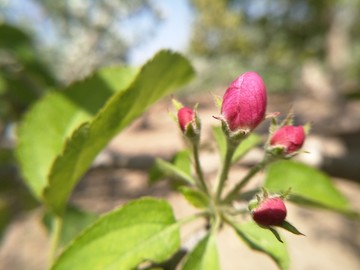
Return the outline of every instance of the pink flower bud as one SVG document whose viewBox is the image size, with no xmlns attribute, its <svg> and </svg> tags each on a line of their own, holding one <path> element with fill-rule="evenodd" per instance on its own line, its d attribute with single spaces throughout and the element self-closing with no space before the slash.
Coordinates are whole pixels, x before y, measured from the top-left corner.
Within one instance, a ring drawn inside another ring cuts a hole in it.
<svg viewBox="0 0 360 270">
<path fill-rule="evenodd" d="M 287 154 L 291 154 L 295 152 L 301 148 L 304 142 L 305 138 L 305 132 L 303 126 L 283 126 L 275 132 L 272 136 L 270 140 L 270 145 L 273 147 L 280 147 L 284 148 L 284 153 Z"/>
<path fill-rule="evenodd" d="M 182 131 L 185 132 L 187 127 L 191 122 L 195 120 L 195 115 L 194 111 L 187 107 L 182 107 L 177 113 L 179 125 Z"/>
<path fill-rule="evenodd" d="M 268 198 L 261 202 L 259 206 L 252 211 L 252 216 L 255 222 L 259 225 L 264 227 L 273 226 L 278 226 L 282 225 L 282 224 L 285 219 L 287 214 L 287 210 L 285 205 L 283 201 L 280 197 L 270 197 L 272 198 Z"/>
<path fill-rule="evenodd" d="M 236 79 L 232 83 L 225 92 L 221 109 L 221 113 L 229 128 L 232 132 L 239 130 L 251 131 L 258 126 L 260 122 L 264 119 L 266 110 L 267 100 L 266 87 L 261 77 L 255 72 L 246 72 Z"/>
</svg>

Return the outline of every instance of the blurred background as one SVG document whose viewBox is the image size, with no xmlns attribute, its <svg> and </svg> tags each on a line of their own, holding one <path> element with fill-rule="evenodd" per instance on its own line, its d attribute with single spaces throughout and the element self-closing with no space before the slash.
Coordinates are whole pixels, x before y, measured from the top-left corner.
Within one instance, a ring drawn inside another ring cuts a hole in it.
<svg viewBox="0 0 360 270">
<path fill-rule="evenodd" d="M 40 0 L 0 0 L 0 233 L 3 244 L 0 250 L 0 258 L 9 257 L 14 251 L 14 226 L 22 223 L 24 216 L 38 205 L 21 182 L 13 156 L 14 140 L 14 128 L 25 112 L 33 103 L 49 91 L 60 91 L 62 87 L 86 76 L 99 67 L 118 64 L 141 65 L 149 59 L 160 49 L 167 48 L 182 52 L 193 63 L 198 75 L 194 81 L 179 93 L 179 97 L 191 105 L 200 100 L 200 112 L 210 117 L 217 113 L 210 93 L 221 95 L 231 81 L 244 71 L 255 70 L 263 77 L 270 95 L 269 111 L 279 111 L 284 114 L 293 106 L 299 124 L 313 122 L 312 134 L 308 141 L 309 154 L 304 161 L 322 169 L 332 176 L 354 205 L 359 209 L 360 155 L 360 0 L 193 0 L 134 0 L 130 1 L 112 0 L 66 0 L 62 1 Z M 170 122 L 159 126 L 151 111 L 134 125 L 125 139 L 133 140 L 132 149 L 122 148 L 114 141 L 110 146 L 110 166 L 115 170 L 124 169 L 147 170 L 149 166 L 145 158 L 145 166 L 134 157 L 146 148 L 151 161 L 157 154 L 168 158 L 180 148 L 181 142 L 172 143 L 173 133 L 167 137 L 165 125 L 174 125 Z M 340 269 L 332 264 L 324 264 L 326 259 L 331 261 L 337 253 L 339 263 L 351 260 L 342 269 L 360 269 L 360 238 L 359 223 L 338 216 L 325 213 L 330 222 L 329 233 L 319 240 L 324 240 L 323 261 L 318 262 L 306 246 L 302 250 L 310 253 L 308 259 L 310 263 L 296 266 L 292 269 Z M 149 135 L 159 139 L 160 143 L 152 148 L 143 147 Z M 99 212 L 112 207 L 120 195 L 107 196 L 111 206 L 99 207 Z M 116 178 L 113 174 L 96 172 L 99 179 Z M 164 113 L 168 105 L 155 106 L 155 113 Z M 336 242 L 339 248 L 326 253 L 327 246 Z M 146 138 L 137 134 L 147 128 Z M 85 179 L 80 195 L 84 194 L 84 186 L 89 180 Z M 33 269 L 41 269 L 41 259 Z M 10 269 L 25 269 L 10 264 Z M 301 212 L 299 216 L 311 214 Z M 297 252 L 293 250 L 292 255 L 296 256 Z M 89 179 L 95 176 L 89 173 Z"/>
</svg>

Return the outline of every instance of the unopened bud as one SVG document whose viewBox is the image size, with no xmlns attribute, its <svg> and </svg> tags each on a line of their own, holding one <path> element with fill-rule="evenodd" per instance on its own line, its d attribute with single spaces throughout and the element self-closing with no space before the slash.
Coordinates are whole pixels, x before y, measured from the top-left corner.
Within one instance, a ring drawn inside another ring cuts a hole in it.
<svg viewBox="0 0 360 270">
<path fill-rule="evenodd" d="M 246 134 L 258 126 L 263 120 L 265 116 L 267 101 L 266 87 L 261 77 L 255 72 L 246 72 L 231 83 L 224 95 L 221 110 L 222 118 L 231 132 L 241 131 Z"/>
<path fill-rule="evenodd" d="M 179 125 L 181 129 L 183 132 L 185 131 L 187 126 L 195 119 L 195 115 L 194 111 L 187 107 L 182 107 L 177 113 Z"/>
<path fill-rule="evenodd" d="M 283 201 L 280 197 L 271 197 L 263 200 L 256 208 L 252 210 L 252 216 L 255 222 L 259 225 L 264 227 L 275 226 L 281 226 L 283 223 L 285 219 L 287 214 L 287 210 L 285 205 Z"/>
<path fill-rule="evenodd" d="M 200 129 L 201 123 L 200 125 L 200 120 L 197 116 L 197 115 L 196 111 L 191 109 L 187 107 L 182 107 L 182 108 L 178 110 L 177 115 L 178 121 L 180 128 L 185 136 L 192 140 L 198 141 L 200 134 Z"/>
<path fill-rule="evenodd" d="M 284 126 L 277 130 L 272 136 L 270 140 L 270 144 L 271 148 L 278 148 L 282 149 L 283 153 L 287 155 L 292 154 L 299 150 L 302 146 L 304 142 L 305 138 L 305 132 L 303 126 L 292 126 L 288 125 L 290 126 Z"/>
</svg>

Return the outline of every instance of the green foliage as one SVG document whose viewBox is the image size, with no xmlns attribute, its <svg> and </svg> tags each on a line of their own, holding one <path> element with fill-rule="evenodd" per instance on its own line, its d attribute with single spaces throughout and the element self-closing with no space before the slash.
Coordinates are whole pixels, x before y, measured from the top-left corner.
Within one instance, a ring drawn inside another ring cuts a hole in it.
<svg viewBox="0 0 360 270">
<path fill-rule="evenodd" d="M 194 184 L 195 182 L 191 174 L 191 162 L 188 151 L 179 151 L 174 157 L 171 162 L 166 161 L 161 159 L 156 159 L 155 163 L 150 173 L 149 179 L 152 183 L 162 179 L 166 177 L 170 177 L 188 184 Z"/>
<path fill-rule="evenodd" d="M 250 150 L 261 143 L 261 136 L 258 135 L 254 133 L 252 133 L 243 141 L 242 141 L 235 151 L 235 152 L 232 158 L 232 163 L 236 163 L 238 161 Z M 224 160 L 226 151 L 226 138 L 223 132 L 222 131 L 221 127 L 213 127 L 213 134 L 217 143 L 222 160 Z"/>
<path fill-rule="evenodd" d="M 132 269 L 142 262 L 147 261 L 160 263 L 169 258 L 176 252 L 180 245 L 180 239 L 179 226 L 175 221 L 171 206 L 165 201 L 148 198 L 144 198 L 139 200 L 130 202 L 122 207 L 103 216 L 98 221 L 85 231 L 66 248 L 52 267 L 53 270 L 68 269 Z"/>
<path fill-rule="evenodd" d="M 53 105 L 53 99 L 47 99 L 41 103 L 30 112 L 19 131 L 19 139 L 18 156 L 28 184 L 39 199 L 43 195 L 48 206 L 58 214 L 62 213 L 69 195 L 82 174 L 86 171 L 97 154 L 104 148 L 111 138 L 123 129 L 148 108 L 153 103 L 190 79 L 193 75 L 193 71 L 189 63 L 178 54 L 163 51 L 158 54 L 142 68 L 137 77 L 133 79 L 135 74 L 126 69 L 122 69 L 125 74 L 115 72 L 98 80 L 98 73 L 93 77 L 95 81 L 99 80 L 99 85 L 94 85 L 94 81 L 84 81 L 84 85 L 79 87 L 77 99 L 73 99 L 70 94 L 65 97 L 60 97 L 62 103 L 58 103 L 58 95 Z M 61 137 L 54 137 L 54 134 L 45 129 L 54 125 L 53 132 L 57 132 L 58 127 L 62 122 L 64 127 L 60 129 Z M 90 89 L 97 93 L 101 89 L 106 89 L 102 99 L 101 96 L 90 99 Z M 84 104 L 85 110 L 77 102 L 91 100 L 96 104 Z M 102 110 L 98 111 L 107 99 L 116 89 L 122 91 L 117 91 L 108 101 Z M 62 113 L 68 113 L 71 111 L 66 121 L 61 122 Z M 45 130 L 44 134 L 39 138 L 38 134 L 39 130 Z M 50 141 L 48 145 L 43 145 L 43 140 Z M 40 170 L 33 172 L 31 168 L 39 168 Z M 37 158 L 32 154 L 37 152 Z M 153 78 L 162 78 L 157 80 Z"/>
<path fill-rule="evenodd" d="M 279 267 L 280 269 L 284 270 L 289 269 L 289 259 L 285 244 L 275 240 L 273 233 L 269 230 L 261 228 L 254 222 L 249 222 L 247 223 L 237 224 L 233 223 L 232 225 L 236 232 L 239 236 L 249 247 L 253 249 L 264 253 L 271 257 Z"/>
<path fill-rule="evenodd" d="M 2 55 L 0 61 L 0 122 L 10 122 L 19 120 L 23 112 L 35 101 L 51 88 L 58 85 L 57 80 L 43 61 L 42 57 L 37 54 L 32 38 L 22 30 L 8 24 L 0 23 L 0 50 Z"/>
<path fill-rule="evenodd" d="M 283 192 L 291 187 L 291 191 L 289 199 L 297 203 L 327 208 L 344 213 L 352 214 L 353 212 L 346 198 L 340 193 L 326 174 L 304 164 L 292 161 L 284 160 L 275 163 L 269 166 L 264 186 L 270 191 L 275 192 Z"/>
<path fill-rule="evenodd" d="M 179 189 L 181 193 L 186 199 L 190 204 L 197 208 L 207 208 L 209 205 L 209 198 L 204 193 L 199 190 L 191 188 L 184 186 L 179 187 Z"/>
<path fill-rule="evenodd" d="M 106 145 L 110 140 L 115 135 L 123 129 L 144 112 L 150 105 L 186 82 L 193 76 L 193 70 L 187 61 L 179 55 L 168 52 L 161 52 L 155 56 L 153 60 L 147 63 L 141 70 L 139 75 L 126 91 L 117 94 L 112 97 L 107 104 L 92 121 L 81 126 L 74 132 L 70 139 L 66 144 L 62 154 L 55 161 L 49 175 L 49 184 L 45 190 L 44 196 L 47 203 L 55 212 L 60 213 L 62 212 L 67 199 L 74 186 L 96 156 Z M 154 80 L 154 78 L 161 78 L 161 80 Z M 62 179 L 67 179 L 66 183 Z"/>
<path fill-rule="evenodd" d="M 216 236 L 212 233 L 208 233 L 210 234 L 206 235 L 188 255 L 185 260 L 182 270 L 219 270 L 220 268 L 219 258 L 216 243 Z"/>
<path fill-rule="evenodd" d="M 16 27 L 12 26 L 8 24 L 1 23 L 0 26 L 0 45 L 1 47 L 5 47 L 11 49 L 15 47 L 13 46 L 19 46 L 28 45 L 32 43 L 30 36 L 28 35 L 20 29 Z"/>
<path fill-rule="evenodd" d="M 208 67 L 203 69 L 202 80 L 198 87 L 200 89 L 221 85 L 238 74 L 226 77 L 236 70 L 236 72 L 252 69 L 264 75 L 269 91 L 290 91 L 296 88 L 301 70 L 309 60 L 319 62 L 331 75 L 330 84 L 336 81 L 352 81 L 355 86 L 359 84 L 358 72 L 360 55 L 358 47 L 360 36 L 359 27 L 360 1 L 343 1 L 321 0 L 317 1 L 299 0 L 295 1 L 285 0 L 265 0 L 261 2 L 248 0 L 207 0 L 192 0 L 196 16 L 190 50 L 208 62 Z M 346 87 L 339 86 L 336 90 L 340 93 L 347 92 Z M 337 29 L 341 29 L 341 35 L 338 34 Z M 337 44 L 341 40 L 341 45 Z"/>
<path fill-rule="evenodd" d="M 79 233 L 91 224 L 97 220 L 98 217 L 99 216 L 93 213 L 85 212 L 73 206 L 69 206 L 66 211 L 63 217 L 63 221 L 62 229 L 59 240 L 59 245 L 62 246 L 68 245 Z M 43 218 L 43 221 L 47 228 L 49 232 L 51 232 L 54 219 L 54 215 L 49 212 L 46 212 Z"/>
<path fill-rule="evenodd" d="M 79 125 L 93 118 L 111 96 L 118 91 L 124 91 L 129 85 L 136 75 L 136 71 L 130 68 L 118 67 L 120 68 L 106 68 L 99 71 L 90 77 L 80 82 L 76 82 L 63 91 L 53 92 L 47 95 L 33 106 L 31 110 L 27 112 L 18 130 L 18 138 L 17 155 L 26 183 L 37 198 L 41 199 L 43 190 L 47 184 L 49 172 L 53 164 L 54 160 L 61 152 L 65 141 Z"/>
<path fill-rule="evenodd" d="M 0 197 L 0 241 L 2 238 L 4 230 L 9 223 L 10 221 L 10 210 L 5 201 L 5 200 L 2 199 L 2 197 Z"/>
<path fill-rule="evenodd" d="M 127 63 L 130 49 L 143 43 L 152 36 L 161 20 L 159 11 L 156 5 L 149 0 L 115 1 L 110 2 L 102 1 L 95 4 L 90 1 L 83 2 L 80 7 L 77 3 L 70 0 L 60 1 L 55 3 L 51 1 L 35 0 L 31 2 L 34 10 L 41 10 L 42 17 L 36 16 L 36 12 L 27 12 L 20 9 L 8 9 L 3 5 L 2 13 L 7 17 L 21 18 L 21 20 L 14 19 L 20 26 L 29 30 L 38 42 L 39 52 L 46 57 L 51 69 L 56 71 L 57 76 L 67 82 L 77 80 L 100 66 L 107 66 L 117 63 Z M 120 22 L 125 31 L 117 31 Z M 47 24 L 46 30 L 36 24 Z M 143 18 L 147 19 L 145 24 L 139 23 Z M 50 19 L 51 24 L 47 25 Z"/>
</svg>

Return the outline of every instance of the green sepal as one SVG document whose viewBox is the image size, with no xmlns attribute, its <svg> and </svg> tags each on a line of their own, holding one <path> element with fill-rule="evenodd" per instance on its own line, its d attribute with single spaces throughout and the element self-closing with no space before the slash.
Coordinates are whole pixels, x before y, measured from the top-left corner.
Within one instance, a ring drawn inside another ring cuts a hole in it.
<svg viewBox="0 0 360 270">
<path fill-rule="evenodd" d="M 221 109 L 223 100 L 221 99 L 223 98 L 217 95 L 213 94 L 212 95 L 216 108 Z"/>
<path fill-rule="evenodd" d="M 176 110 L 177 111 L 184 107 L 184 105 L 179 101 L 174 98 L 172 99 L 172 103 Z"/>
<path fill-rule="evenodd" d="M 294 119 L 294 112 L 293 108 L 290 108 L 290 109 L 286 117 L 281 123 L 279 127 L 280 128 L 284 126 L 291 125 L 293 125 Z"/>
<path fill-rule="evenodd" d="M 284 243 L 276 229 L 275 229 L 272 227 L 267 227 L 269 228 L 265 228 L 267 229 L 274 235 L 279 242 Z"/>
<path fill-rule="evenodd" d="M 297 228 L 290 223 L 284 220 L 282 224 L 281 223 L 280 227 L 292 233 L 297 235 L 301 235 L 305 236 L 304 234 L 300 232 Z"/>
</svg>

